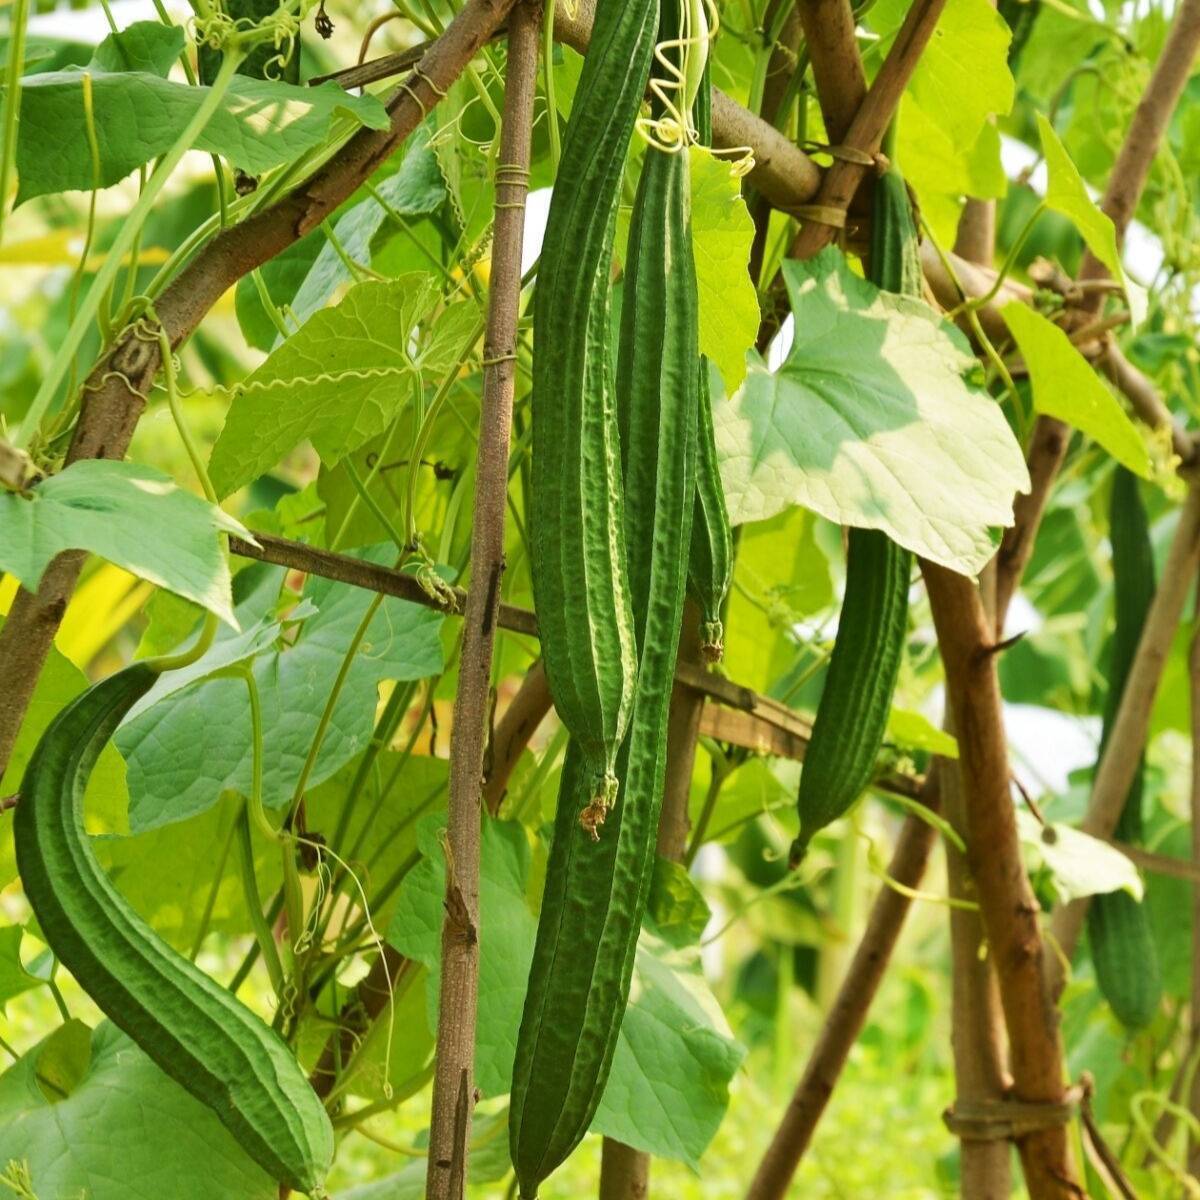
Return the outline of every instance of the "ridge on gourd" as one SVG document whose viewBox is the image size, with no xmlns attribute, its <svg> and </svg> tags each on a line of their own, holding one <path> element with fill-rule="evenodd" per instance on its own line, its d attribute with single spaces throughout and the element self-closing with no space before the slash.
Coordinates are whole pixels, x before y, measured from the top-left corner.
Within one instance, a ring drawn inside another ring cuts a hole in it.
<svg viewBox="0 0 1200 1200">
<path fill-rule="evenodd" d="M 628 724 L 636 679 L 636 656 L 628 589 L 619 453 L 609 351 L 609 289 L 616 210 L 628 145 L 648 77 L 655 22 L 655 0 L 600 0 L 564 143 L 549 211 L 534 298 L 534 353 L 532 387 L 531 573 L 545 672 L 556 711 L 585 759 L 593 783 L 580 818 L 594 835 L 616 796 L 615 757 Z"/>
<path fill-rule="evenodd" d="M 708 359 L 701 354 L 698 367 L 697 484 L 689 554 L 688 589 L 701 611 L 700 650 L 705 661 L 714 664 L 722 659 L 724 634 L 722 611 L 730 587 L 733 568 L 733 540 L 716 453 Z M 692 112 L 700 146 L 711 146 L 711 108 L 710 65 L 706 60 L 701 84 Z"/>
<path fill-rule="evenodd" d="M 567 749 L 527 996 L 516 1051 L 510 1109 L 510 1149 L 522 1197 L 528 1200 L 587 1133 L 607 1081 L 628 997 L 641 921 L 649 893 L 665 771 L 667 716 L 684 603 L 691 518 L 695 501 L 698 358 L 696 283 L 690 241 L 687 153 L 648 146 L 631 221 L 617 370 L 628 567 L 640 667 L 629 731 L 617 757 L 618 801 L 599 844 L 592 844 L 574 816 L 589 790 L 584 755 L 573 738 Z M 667 3 L 663 22 L 680 20 Z"/>
<path fill-rule="evenodd" d="M 1110 535 L 1112 554 L 1115 619 L 1100 751 L 1102 757 L 1155 591 L 1154 561 L 1148 522 L 1135 475 L 1119 465 L 1115 471 L 1110 502 Z M 1088 908 L 1087 928 L 1099 990 L 1122 1025 L 1131 1030 L 1143 1028 L 1153 1019 L 1162 998 L 1161 972 L 1152 932 L 1143 904 L 1123 890 L 1094 896 Z M 1117 839 L 1137 845 L 1143 841 L 1142 806 L 1145 763 L 1142 755 L 1115 830 Z"/>
<path fill-rule="evenodd" d="M 21 881 L 47 944 L 93 1000 L 163 1071 L 214 1112 L 246 1152 L 272 1178 L 296 1190 L 319 1195 L 335 1149 L 329 1117 L 285 1042 L 236 998 L 162 941 L 129 905 L 100 869 L 83 825 L 83 794 L 96 760 L 127 711 L 155 682 L 157 670 L 140 662 L 91 687 L 63 709 L 45 731 L 26 770 L 14 820 L 14 842 Z"/>
<path fill-rule="evenodd" d="M 801 829 L 788 857 L 791 868 L 799 866 L 814 835 L 846 812 L 869 786 L 886 727 L 905 644 L 912 556 L 879 529 L 850 528 L 847 543 L 846 585 L 838 630 L 801 775 L 797 804 Z M 867 275 L 880 289 L 920 297 L 922 284 L 918 240 L 907 189 L 901 175 L 893 166 L 880 175 L 874 185 L 871 237 Z"/>
</svg>

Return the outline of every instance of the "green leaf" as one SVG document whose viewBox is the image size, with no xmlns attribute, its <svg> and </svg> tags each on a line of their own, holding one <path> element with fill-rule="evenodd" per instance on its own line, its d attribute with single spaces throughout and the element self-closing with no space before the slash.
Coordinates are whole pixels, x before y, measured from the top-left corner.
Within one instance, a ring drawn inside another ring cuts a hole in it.
<svg viewBox="0 0 1200 1200">
<path fill-rule="evenodd" d="M 699 1172 L 701 1155 L 716 1133 L 728 1105 L 728 1087 L 746 1052 L 735 1040 L 716 1001 L 705 982 L 697 945 L 679 948 L 658 937 L 648 924 L 643 929 L 636 952 L 634 982 L 604 1095 L 591 1126 L 592 1130 L 654 1155 L 681 1160 Z"/>
<path fill-rule="evenodd" d="M 674 945 L 684 946 L 698 942 L 711 917 L 711 910 L 683 865 L 661 857 L 656 856 L 647 911 L 648 917 L 664 940 Z"/>
<path fill-rule="evenodd" d="M 730 163 L 697 146 L 690 148 L 692 238 L 698 290 L 700 350 L 718 367 L 728 393 L 737 389 L 745 375 L 745 353 L 754 347 L 761 317 L 756 293 L 747 269 L 755 229 L 741 193 L 740 181 L 731 172 Z"/>
<path fill-rule="evenodd" d="M 46 193 L 92 189 L 96 181 L 88 135 L 82 79 L 84 73 L 91 75 L 92 109 L 100 157 L 99 186 L 108 188 L 171 148 L 203 102 L 209 89 L 168 80 L 151 71 L 112 71 L 96 67 L 27 76 L 22 82 L 21 119 L 16 158 L 20 184 L 17 204 Z M 375 97 L 351 95 L 331 82 L 313 88 L 236 76 L 195 148 L 220 155 L 251 174 L 262 174 L 325 142 L 335 118 L 345 117 L 371 129 L 387 129 L 387 111 Z"/>
<path fill-rule="evenodd" d="M 241 679 L 206 679 L 129 718 L 117 732 L 116 743 L 127 758 L 131 830 L 144 831 L 208 810 L 224 789 L 249 792 L 251 755 L 248 691 Z M 303 623 L 293 645 L 259 654 L 252 665 L 261 700 L 264 740 L 264 802 L 274 808 L 288 802 L 350 644 L 375 597 L 364 590 L 310 576 L 304 595 L 317 612 Z M 308 784 L 314 788 L 364 749 L 371 735 L 381 681 L 421 679 L 442 671 L 441 613 L 394 598 L 384 598 L 370 622 L 351 662 Z M 274 607 L 284 572 L 271 567 L 257 575 L 259 586 L 236 609 L 240 620 L 250 627 Z M 395 552 L 389 547 L 379 547 L 361 554 L 377 562 L 391 561 Z M 222 637 L 209 653 L 216 660 L 227 652 Z"/>
<path fill-rule="evenodd" d="M 736 585 L 730 592 L 724 654 L 734 676 L 748 686 L 765 692 L 789 667 L 797 653 L 796 622 L 831 606 L 835 598 L 828 560 L 814 537 L 817 518 L 807 509 L 789 508 L 766 520 L 742 527 L 735 568 Z"/>
<path fill-rule="evenodd" d="M 235 1196 L 242 1200 L 276 1200 L 278 1187 L 243 1151 L 213 1113 L 166 1076 L 127 1037 L 106 1021 L 91 1034 L 90 1058 L 73 1091 L 65 1098 L 51 1104 L 35 1080 L 39 1055 L 46 1042 L 28 1053 L 0 1078 L 0 1162 L 24 1162 L 29 1168 L 34 1194 L 45 1199 L 86 1196 L 90 1200 L 160 1200 L 164 1197 Z"/>
<path fill-rule="evenodd" d="M 675 878 L 671 903 L 660 901 L 668 915 L 669 940 L 648 921 L 638 947 L 630 1004 L 623 1021 L 611 1075 L 593 1125 L 594 1131 L 609 1133 L 635 1147 L 697 1166 L 723 1115 L 728 1101 L 727 1087 L 743 1056 L 703 979 L 697 946 L 683 937 L 683 929 L 696 927 L 702 899 L 683 896 L 684 881 Z M 504 1094 L 510 1086 L 516 1036 L 520 1021 L 536 929 L 536 917 L 531 906 L 531 856 L 527 833 L 517 823 L 484 819 L 479 900 L 481 904 L 479 1006 L 476 1046 L 476 1082 L 485 1095 Z M 425 857 L 405 881 L 387 938 L 396 949 L 430 967 L 428 999 L 431 1022 L 436 1022 L 444 883 L 444 853 L 441 843 L 444 817 L 424 822 L 418 838 Z"/>
<path fill-rule="evenodd" d="M 156 932 L 183 954 L 191 954 L 207 910 L 207 929 L 210 933 L 242 935 L 251 929 L 238 867 L 237 851 L 233 844 L 234 823 L 244 802 L 240 796 L 227 793 L 215 796 L 211 808 L 187 819 L 127 836 L 108 836 L 93 838 L 93 849 L 111 881 Z M 267 841 L 256 829 L 252 831 L 256 873 L 262 893 L 269 897 L 282 881 L 279 845 Z"/>
<path fill-rule="evenodd" d="M 25 929 L 18 925 L 0 928 L 0 1014 L 6 1013 L 7 1003 L 20 994 L 43 985 L 47 981 L 29 972 L 22 963 L 20 951 Z"/>
<path fill-rule="evenodd" d="M 532 854 L 525 829 L 517 823 L 484 818 L 482 834 L 480 889 L 481 924 L 475 1083 L 486 1097 L 507 1094 L 512 1078 L 513 1055 L 537 921 L 526 893 Z M 386 937 L 395 950 L 428 966 L 427 1003 L 431 1028 L 436 1028 L 440 983 L 440 949 L 445 887 L 444 852 L 441 841 L 446 821 L 442 814 L 421 821 L 417 840 L 423 859 L 406 878 Z"/>
<path fill-rule="evenodd" d="M 735 523 L 767 519 L 791 505 L 803 505 L 839 524 L 882 529 L 902 547 L 968 575 L 981 569 L 995 550 L 991 527 L 1011 524 L 1013 494 L 1030 486 L 1023 455 L 1001 411 L 982 386 L 981 373 L 964 337 L 922 302 L 885 293 L 852 273 L 840 251 L 830 248 L 808 261 L 783 264 L 795 322 L 795 339 L 787 361 L 773 374 L 760 362 L 753 364 L 741 392 L 713 412 L 729 517 Z"/>
<path fill-rule="evenodd" d="M 318 312 L 237 387 L 224 427 L 214 446 L 209 465 L 213 485 L 222 498 L 260 476 L 307 439 L 326 463 L 331 465 L 384 430 L 414 396 L 424 369 L 435 374 L 462 351 L 478 317 L 472 305 L 457 305 L 443 312 L 422 344 L 414 351 L 413 340 L 417 326 L 437 300 L 436 282 L 430 274 L 414 273 L 386 282 L 367 281 L 350 289 L 338 305 Z"/>
<path fill-rule="evenodd" d="M 957 0 L 945 7 L 925 51 L 921 55 L 908 86 L 909 94 L 958 146 L 971 146 L 990 115 L 1007 113 L 1013 105 L 1015 87 L 1007 56 L 1012 31 L 989 0 Z M 905 0 L 880 0 L 872 6 L 869 18 L 872 27 L 890 43 L 910 7 Z"/>
<path fill-rule="evenodd" d="M 217 535 L 221 532 L 250 536 L 237 521 L 206 501 L 179 488 L 169 477 L 144 465 L 108 460 L 80 460 L 40 483 L 28 495 L 0 494 L 0 568 L 13 574 L 27 589 L 35 590 L 45 569 L 56 555 L 68 549 L 85 550 L 198 604 L 233 625 L 228 564 Z M 170 530 L 170 538 L 147 536 L 151 530 Z"/>
<path fill-rule="evenodd" d="M 1119 251 L 1113 222 L 1091 199 L 1082 178 L 1050 122 L 1039 112 L 1037 122 L 1048 178 L 1045 205 L 1072 220 L 1094 255 L 1109 271 L 1113 279 L 1125 285 L 1135 327 L 1140 323 L 1144 302 L 1139 289 L 1131 288 L 1125 274 Z"/>
<path fill-rule="evenodd" d="M 1030 374 L 1034 405 L 1037 411 L 1068 423 L 1101 445 L 1120 463 L 1143 478 L 1149 478 L 1152 472 L 1150 458 L 1144 440 L 1113 394 L 1061 329 L 1028 305 L 1014 301 L 1004 306 L 1002 314 L 1012 333 Z"/>
<path fill-rule="evenodd" d="M 1061 902 L 1065 903 L 1080 897 L 1123 890 L 1139 901 L 1143 898 L 1143 884 L 1136 867 L 1126 855 L 1107 843 L 1066 825 L 1048 823 L 1044 826 L 1024 808 L 1017 808 L 1017 821 L 1020 840 L 1027 853 L 1049 871 Z"/>
<path fill-rule="evenodd" d="M 953 243 L 964 196 L 983 198 L 1001 198 L 1006 194 L 1008 183 L 1001 160 L 999 135 L 994 125 L 985 123 L 974 143 L 956 144 L 941 125 L 936 114 L 929 114 L 906 94 L 901 103 L 897 140 L 897 155 L 906 179 L 920 198 L 921 215 L 941 242 Z"/>
<path fill-rule="evenodd" d="M 959 756 L 957 740 L 950 734 L 939 728 L 918 712 L 894 707 L 890 710 L 887 728 L 887 740 L 907 750 L 926 751 L 956 761 Z"/>
<path fill-rule="evenodd" d="M 423 124 L 410 139 L 399 171 L 377 182 L 376 190 L 392 212 L 407 217 L 426 215 L 437 210 L 446 199 L 446 189 L 435 156 L 429 148 L 430 128 Z M 294 295 L 287 301 L 297 321 L 303 323 L 324 305 L 339 286 L 352 280 L 350 269 L 331 243 L 327 240 Z M 335 237 L 350 260 L 366 266 L 371 262 L 372 239 L 390 218 L 388 211 L 373 197 L 367 197 L 341 215 L 334 227 Z"/>
<path fill-rule="evenodd" d="M 53 1105 L 68 1098 L 86 1078 L 91 1061 L 92 1030 L 80 1020 L 72 1019 L 67 1021 L 42 1042 L 35 1052 L 35 1080 L 44 1097 Z"/>
<path fill-rule="evenodd" d="M 139 21 L 121 30 L 110 34 L 101 41 L 85 70 L 108 72 L 146 72 L 165 79 L 185 47 L 186 35 L 182 26 L 168 26 L 159 21 Z"/>
</svg>

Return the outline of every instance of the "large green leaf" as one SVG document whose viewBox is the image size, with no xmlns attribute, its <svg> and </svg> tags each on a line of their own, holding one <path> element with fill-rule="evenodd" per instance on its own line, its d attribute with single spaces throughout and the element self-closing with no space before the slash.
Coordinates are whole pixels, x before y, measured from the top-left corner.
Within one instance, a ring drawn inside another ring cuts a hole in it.
<svg viewBox="0 0 1200 1200">
<path fill-rule="evenodd" d="M 926 113 L 937 121 L 955 144 L 971 146 L 990 115 L 1007 113 L 1013 104 L 1015 85 L 1007 60 L 1011 31 L 990 0 L 958 0 L 945 6 L 933 35 L 913 72 L 908 91 Z M 909 9 L 907 0 L 878 0 L 870 9 L 869 24 L 890 43 Z"/>
<path fill-rule="evenodd" d="M 754 347 L 761 317 L 755 288 L 746 271 L 755 230 L 737 180 L 728 162 L 699 147 L 690 148 L 692 236 L 698 288 L 700 349 L 719 369 L 728 393 L 738 388 L 745 374 L 745 354 Z"/>
<path fill-rule="evenodd" d="M 239 871 L 234 825 L 244 801 L 231 793 L 221 794 L 210 808 L 187 819 L 128 836 L 108 836 L 93 838 L 93 847 L 104 870 L 126 899 L 157 933 L 182 953 L 190 954 L 203 925 L 206 933 L 245 934 L 252 930 Z M 282 879 L 280 845 L 268 842 L 256 829 L 252 831 L 256 874 L 262 894 L 270 896 Z M 196 847 L 205 847 L 205 853 L 196 853 Z"/>
<path fill-rule="evenodd" d="M 594 1131 L 610 1133 L 636 1148 L 696 1165 L 719 1124 L 728 1102 L 727 1087 L 743 1056 L 705 984 L 695 943 L 676 935 L 696 930 L 687 914 L 665 930 L 680 944 L 674 944 L 648 921 L 638 946 L 634 981 L 609 1081 L 593 1124 Z M 518 823 L 489 820 L 484 822 L 480 890 L 481 901 L 479 1010 L 475 1078 L 484 1095 L 504 1094 L 510 1086 L 516 1037 L 520 1021 L 537 924 L 529 893 L 531 855 L 527 833 Z M 436 818 L 423 825 L 419 839 L 424 857 L 406 880 L 387 936 L 393 947 L 430 967 L 428 999 L 431 1021 L 436 1021 L 444 883 L 443 819 Z M 671 910 L 694 914 L 696 905 L 681 905 L 676 886 Z"/>
<path fill-rule="evenodd" d="M 1031 376 L 1034 405 L 1037 411 L 1067 422 L 1100 444 L 1119 462 L 1145 479 L 1151 475 L 1151 464 L 1145 442 L 1112 393 L 1061 329 L 1028 305 L 1015 300 L 1003 307 L 1002 314 L 1017 343 Z"/>
<path fill-rule="evenodd" d="M 209 88 L 172 81 L 151 70 L 112 71 L 113 55 L 108 54 L 88 67 L 27 76 L 22 83 L 21 118 L 16 158 L 20 184 L 18 203 L 43 194 L 111 186 L 171 148 L 203 102 Z M 387 129 L 388 117 L 383 105 L 371 96 L 352 96 L 332 82 L 309 88 L 237 75 L 195 147 L 221 155 L 249 173 L 258 174 L 281 165 L 325 141 L 335 118 L 346 117 L 372 129 Z M 89 75 L 95 136 L 99 151 L 99 172 L 92 161 L 83 81 Z M 158 60 L 142 63 L 157 68 Z"/>
<path fill-rule="evenodd" d="M 429 149 L 430 127 L 423 124 L 410 138 L 399 170 L 379 181 L 376 190 L 383 204 L 372 197 L 362 200 L 341 215 L 334 226 L 334 235 L 342 254 L 327 239 L 289 304 L 291 315 L 302 324 L 326 303 L 337 287 L 353 280 L 343 254 L 352 261 L 364 265 L 370 265 L 372 240 L 392 214 L 402 217 L 416 217 L 436 211 L 446 199 L 446 189 L 433 152 Z"/>
<path fill-rule="evenodd" d="M 178 487 L 166 474 L 138 464 L 106 460 L 80 460 L 35 486 L 27 495 L 0 493 L 0 569 L 11 573 L 28 589 L 35 590 L 46 567 L 56 555 L 71 548 L 88 551 L 206 608 L 233 624 L 228 563 L 217 536 L 219 532 L 249 536 L 240 524 L 217 507 Z M 151 531 L 170 530 L 170 537 L 148 536 Z"/>
<path fill-rule="evenodd" d="M 279 1187 L 245 1153 L 212 1112 L 170 1079 L 113 1025 L 104 1021 L 91 1033 L 90 1056 L 79 1062 L 70 1095 L 52 1104 L 37 1080 L 38 1058 L 46 1042 L 27 1053 L 0 1078 L 0 1162 L 25 1164 L 35 1194 L 43 1199 L 85 1197 L 89 1200 L 206 1200 L 220 1196 L 251 1200 L 276 1200 Z"/>
<path fill-rule="evenodd" d="M 141 832 L 209 809 L 224 788 L 232 788 L 246 794 L 250 783 L 251 750 L 248 690 L 241 679 L 209 678 L 135 713 L 118 731 L 116 741 L 128 763 L 130 829 Z M 264 801 L 274 808 L 289 800 L 349 646 L 374 598 L 367 591 L 310 577 L 304 595 L 316 612 L 305 620 L 294 643 L 258 655 L 252 667 L 261 698 L 264 741 Z M 438 673 L 442 668 L 441 613 L 409 602 L 385 598 L 368 625 L 348 669 L 309 782 L 316 787 L 366 746 L 372 731 L 379 685 L 384 680 L 411 680 Z M 238 607 L 239 618 L 249 627 L 274 606 L 283 572 L 270 570 L 261 577 L 261 586 Z M 365 553 L 375 561 L 388 561 L 394 552 L 382 547 Z M 220 639 L 210 653 L 215 660 L 227 653 Z"/>
<path fill-rule="evenodd" d="M 978 364 L 961 334 L 920 301 L 885 293 L 851 273 L 842 254 L 831 247 L 807 262 L 787 262 L 784 267 L 795 323 L 795 339 L 787 360 L 775 373 L 754 362 L 741 391 L 714 412 L 723 483 L 733 523 L 767 519 L 793 504 L 803 505 L 840 524 L 880 529 L 911 551 L 963 573 L 976 573 L 994 551 L 993 527 L 1011 524 L 1013 494 L 1029 487 L 1024 457 L 1000 409 L 983 388 Z"/>
<path fill-rule="evenodd" d="M 95 70 L 111 72 L 145 72 L 165 78 L 187 44 L 183 26 L 166 25 L 158 21 L 141 21 L 132 24 L 123 30 L 110 34 L 100 42 L 85 70 Z"/>
<path fill-rule="evenodd" d="M 461 353 L 478 319 L 473 305 L 460 304 L 443 311 L 427 336 L 414 346 L 417 327 L 437 300 L 436 280 L 429 274 L 414 273 L 386 282 L 367 281 L 351 288 L 337 306 L 317 312 L 300 330 L 283 343 L 236 389 L 224 429 L 214 445 L 210 462 L 211 479 L 219 495 L 226 496 L 276 465 L 284 456 L 307 439 L 324 461 L 331 465 L 385 429 L 413 396 L 425 370 L 435 376 Z"/>
</svg>

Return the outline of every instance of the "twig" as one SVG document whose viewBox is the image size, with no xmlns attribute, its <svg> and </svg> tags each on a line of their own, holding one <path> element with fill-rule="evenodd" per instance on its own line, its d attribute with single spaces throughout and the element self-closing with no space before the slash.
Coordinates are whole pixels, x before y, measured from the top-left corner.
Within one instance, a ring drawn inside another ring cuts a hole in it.
<svg viewBox="0 0 1200 1200">
<path fill-rule="evenodd" d="M 473 1082 L 479 963 L 479 880 L 481 803 L 485 743 L 490 706 L 490 684 L 504 560 L 504 540 L 510 434 L 516 371 L 516 339 L 520 310 L 525 196 L 528 189 L 541 12 L 538 0 L 522 0 L 511 13 L 500 153 L 496 171 L 496 201 L 471 545 L 471 586 L 464 609 L 464 629 L 451 739 L 444 920 L 442 929 L 440 995 L 426 1193 L 429 1200 L 464 1200 L 475 1089 Z"/>
<path fill-rule="evenodd" d="M 867 81 L 857 44 L 854 14 L 849 0 L 798 0 L 797 7 L 812 67 L 822 117 L 829 141 L 836 144 L 846 139 L 867 94 Z"/>
<path fill-rule="evenodd" d="M 1015 813 L 1009 790 L 1009 769 L 995 656 L 987 652 L 994 633 L 973 581 L 925 561 L 921 563 L 944 666 L 948 698 L 959 746 L 959 771 L 965 799 L 968 861 L 999 986 L 1011 1051 L 1014 1100 L 1030 1104 L 1061 1105 L 1064 1100 L 1064 1064 L 1057 1026 L 1042 974 L 1042 943 L 1037 904 L 1022 863 Z M 1016 1140 L 1031 1200 L 1083 1200 L 1065 1124 L 1033 1130 Z"/>
<path fill-rule="evenodd" d="M 1005 618 L 1012 598 L 1032 555 L 1037 534 L 1058 472 L 1070 441 L 1070 430 L 1063 422 L 1038 420 L 1035 425 L 1026 456 L 1031 484 L 1030 491 L 1014 497 L 1014 523 L 1005 530 L 996 559 L 995 598 L 995 630 L 998 635 L 1003 629 Z"/>
<path fill-rule="evenodd" d="M 1192 488 L 1183 505 L 1160 580 L 1151 605 L 1113 724 L 1096 772 L 1087 809 L 1079 828 L 1092 836 L 1106 838 L 1112 835 L 1143 752 L 1153 705 L 1179 621 L 1200 561 L 1200 489 Z M 1055 909 L 1050 926 L 1050 932 L 1068 961 L 1074 952 L 1089 903 L 1084 898 Z M 1046 971 L 1053 996 L 1057 997 L 1065 982 L 1061 956 L 1055 954 L 1047 956 Z"/>
<path fill-rule="evenodd" d="M 967 855 L 949 843 L 946 847 L 948 893 L 951 899 L 976 905 L 954 904 L 949 911 L 952 958 L 952 1046 L 955 1068 L 955 1110 L 1003 1101 L 1012 1082 L 1008 1074 L 1004 1017 L 996 972 L 990 957 L 980 953 L 986 938 Z M 986 1200 L 1012 1192 L 1010 1146 L 1002 1141 L 960 1137 L 962 1200 Z M 968 200 L 957 232 L 955 250 L 978 268 L 989 269 L 994 253 L 994 202 Z M 965 845 L 969 844 L 968 799 L 957 763 L 941 763 L 944 814 Z M 980 598 L 985 616 L 999 637 L 1011 594 L 1000 594 L 1004 545 L 999 553 L 980 575 Z M 953 714 L 947 704 L 944 723 L 948 732 L 954 732 Z M 1016 508 L 1029 498 L 1018 494 Z M 1023 528 L 1019 515 L 1013 528 Z"/>
<path fill-rule="evenodd" d="M 908 12 L 889 53 L 842 140 L 845 145 L 869 155 L 876 153 L 911 75 L 936 25 L 947 0 L 915 0 Z M 805 219 L 792 247 L 792 257 L 808 259 L 830 243 L 838 227 L 830 222 L 836 213 L 845 213 L 870 166 L 838 156 L 825 174 L 813 207 L 827 214 L 819 219 Z"/>
<path fill-rule="evenodd" d="M 551 708 L 551 698 L 542 663 L 539 659 L 528 670 L 519 688 L 493 729 L 485 759 L 483 799 L 488 812 L 494 817 L 499 812 L 511 774 L 534 733 Z"/>
<path fill-rule="evenodd" d="M 864 933 L 828 1014 L 794 1094 L 746 1192 L 746 1200 L 784 1200 L 797 1167 L 807 1149 L 850 1052 L 863 1027 L 912 902 L 910 896 L 884 882 L 875 900 Z M 911 890 L 919 886 L 937 833 L 932 824 L 911 813 L 905 817 L 887 870 L 890 879 Z M 937 784 L 932 777 L 922 798 L 929 807 L 937 807 Z"/>
</svg>

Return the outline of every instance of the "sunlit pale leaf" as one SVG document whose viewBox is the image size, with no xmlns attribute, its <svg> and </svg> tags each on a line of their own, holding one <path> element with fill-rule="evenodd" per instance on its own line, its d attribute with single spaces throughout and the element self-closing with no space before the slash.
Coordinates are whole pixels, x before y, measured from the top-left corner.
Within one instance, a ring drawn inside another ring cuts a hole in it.
<svg viewBox="0 0 1200 1200">
<path fill-rule="evenodd" d="M 795 323 L 795 339 L 787 360 L 773 373 L 760 362 L 752 365 L 742 390 L 729 402 L 715 406 L 714 418 L 725 493 L 733 523 L 765 519 L 795 503 L 842 524 L 881 529 L 904 547 L 962 573 L 976 573 L 993 554 L 996 527 L 1011 523 L 1013 494 L 1029 487 L 1024 457 L 999 407 L 983 388 L 980 370 L 963 337 L 922 302 L 884 293 L 850 271 L 841 253 L 831 247 L 807 262 L 787 262 L 784 267 Z"/>
<path fill-rule="evenodd" d="M 1055 824 L 1043 825 L 1024 808 L 1017 808 L 1019 836 L 1026 852 L 1049 871 L 1062 903 L 1085 896 L 1124 890 L 1139 901 L 1143 895 L 1143 884 L 1137 869 L 1130 859 L 1113 846 L 1067 825 Z"/>
</svg>

